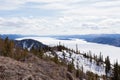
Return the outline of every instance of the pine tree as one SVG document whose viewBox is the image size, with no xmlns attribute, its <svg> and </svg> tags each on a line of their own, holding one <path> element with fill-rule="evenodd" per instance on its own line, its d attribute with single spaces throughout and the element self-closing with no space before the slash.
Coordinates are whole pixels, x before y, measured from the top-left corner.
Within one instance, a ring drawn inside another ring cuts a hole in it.
<svg viewBox="0 0 120 80">
<path fill-rule="evenodd" d="M 105 60 L 105 64 L 106 64 L 105 68 L 106 76 L 106 78 L 109 72 L 110 72 L 111 66 L 110 61 L 108 55 L 107 58 Z"/>
<path fill-rule="evenodd" d="M 103 62 L 103 57 L 101 53 L 101 51 L 99 57 L 99 62 Z"/>
<path fill-rule="evenodd" d="M 77 67 L 76 65 L 77 68 L 76 73 L 76 77 L 79 78 L 80 76 L 80 71 L 78 61 L 77 62 Z"/>
<path fill-rule="evenodd" d="M 4 41 L 3 51 L 2 49 L 3 56 L 6 56 L 13 57 L 13 53 L 14 43 L 11 39 L 10 41 L 8 37 L 6 37 Z"/>
<path fill-rule="evenodd" d="M 80 69 L 77 69 L 76 72 L 76 77 L 79 78 L 80 76 Z"/>
<path fill-rule="evenodd" d="M 91 63 L 92 61 L 92 54 L 90 50 L 89 52 L 89 57 Z"/>
<path fill-rule="evenodd" d="M 76 43 L 76 52 L 78 55 L 78 45 Z"/>
<path fill-rule="evenodd" d="M 100 54 L 97 60 L 96 59 L 97 63 L 98 66 L 102 64 L 103 62 L 103 56 L 100 51 Z"/>
<path fill-rule="evenodd" d="M 42 48 L 40 48 L 38 53 L 38 57 L 42 59 L 44 55 L 44 52 Z"/>
<path fill-rule="evenodd" d="M 111 80 L 120 80 L 120 71 L 119 73 L 120 69 L 120 66 L 119 66 L 117 61 L 114 65 L 113 74 L 113 79 Z"/>
<path fill-rule="evenodd" d="M 65 62 L 65 59 L 66 55 L 64 51 L 63 52 L 62 57 L 63 55 L 63 59 Z"/>
<path fill-rule="evenodd" d="M 0 36 L 0 55 L 3 55 L 2 51 L 3 49 L 4 43 L 2 38 Z"/>
</svg>

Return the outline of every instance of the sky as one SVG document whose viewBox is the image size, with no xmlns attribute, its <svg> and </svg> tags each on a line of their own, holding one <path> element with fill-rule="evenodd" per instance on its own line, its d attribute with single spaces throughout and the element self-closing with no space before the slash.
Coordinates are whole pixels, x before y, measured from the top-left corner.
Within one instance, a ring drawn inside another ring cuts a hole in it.
<svg viewBox="0 0 120 80">
<path fill-rule="evenodd" d="M 82 34 L 120 34 L 120 0 L 0 0 L 0 34 L 19 34 L 38 35 L 63 35 Z"/>
</svg>

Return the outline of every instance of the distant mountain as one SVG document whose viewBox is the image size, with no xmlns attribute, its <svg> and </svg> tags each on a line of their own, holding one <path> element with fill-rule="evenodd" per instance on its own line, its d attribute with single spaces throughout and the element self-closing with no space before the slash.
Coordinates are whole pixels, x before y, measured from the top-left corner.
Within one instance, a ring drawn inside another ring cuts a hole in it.
<svg viewBox="0 0 120 80">
<path fill-rule="evenodd" d="M 97 37 L 99 38 L 95 38 L 88 40 L 90 39 L 86 39 L 86 41 L 91 42 L 103 44 L 106 44 L 115 46 L 120 47 L 120 38 L 116 38 L 104 37 Z"/>
<path fill-rule="evenodd" d="M 38 37 L 40 36 L 34 35 L 27 35 L 15 34 L 0 34 L 0 37 L 4 39 L 7 37 L 9 37 L 9 39 L 15 40 L 16 38 L 29 37 L 35 37 L 33 36 Z"/>
<path fill-rule="evenodd" d="M 36 49 L 43 48 L 47 47 L 47 46 L 40 42 L 35 40 L 29 39 L 24 39 L 22 40 L 17 41 L 16 39 L 15 43 L 17 47 L 18 46 L 24 49 L 26 49 L 30 50 L 32 48 Z"/>
<path fill-rule="evenodd" d="M 120 47 L 120 34 L 90 34 L 86 35 L 70 35 L 56 36 L 51 36 L 57 39 L 64 40 L 69 40 L 73 38 L 82 39 L 84 39 L 86 41 L 96 43 L 102 44 L 106 44 L 114 46 Z"/>
<path fill-rule="evenodd" d="M 14 41 L 14 39 L 24 37 L 23 35 L 15 34 L 1 34 L 0 37 L 4 39 L 7 37 L 9 37 L 9 39 L 13 39 Z"/>
<path fill-rule="evenodd" d="M 85 38 L 83 39 L 89 42 L 92 42 L 102 44 L 106 44 L 118 47 L 120 47 L 120 35 L 119 34 L 115 35 L 116 34 L 113 34 L 109 35 L 103 35 L 92 38 Z"/>
</svg>

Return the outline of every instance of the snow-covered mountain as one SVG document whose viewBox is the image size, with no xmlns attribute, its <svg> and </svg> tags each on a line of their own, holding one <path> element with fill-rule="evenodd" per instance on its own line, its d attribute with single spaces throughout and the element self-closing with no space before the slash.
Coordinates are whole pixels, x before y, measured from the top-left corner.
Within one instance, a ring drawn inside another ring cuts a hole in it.
<svg viewBox="0 0 120 80">
<path fill-rule="evenodd" d="M 46 45 L 38 41 L 31 39 L 25 39 L 21 40 L 18 41 L 17 39 L 15 42 L 16 46 L 18 46 L 24 49 L 28 49 L 30 51 L 31 48 L 37 49 L 46 47 Z"/>
</svg>

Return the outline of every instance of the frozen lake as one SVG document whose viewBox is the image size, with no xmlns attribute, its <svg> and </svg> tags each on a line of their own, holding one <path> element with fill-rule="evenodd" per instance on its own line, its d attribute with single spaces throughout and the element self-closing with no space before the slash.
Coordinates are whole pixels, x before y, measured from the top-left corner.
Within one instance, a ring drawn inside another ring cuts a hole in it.
<svg viewBox="0 0 120 80">
<path fill-rule="evenodd" d="M 79 49 L 81 53 L 85 52 L 89 52 L 90 51 L 94 54 L 99 55 L 100 53 L 101 52 L 104 57 L 109 56 L 112 63 L 114 63 L 117 59 L 120 64 L 120 48 L 119 47 L 109 46 L 111 45 L 99 44 L 95 43 L 87 42 L 81 39 L 77 39 L 65 40 L 59 40 L 54 38 L 46 37 L 25 37 L 23 38 L 19 38 L 15 40 L 29 39 L 33 39 L 41 42 L 47 45 L 52 46 L 60 44 L 59 43 L 60 41 L 60 43 L 65 45 L 65 46 L 69 48 L 77 50 L 76 49 L 76 44 L 77 44 Z"/>
</svg>

